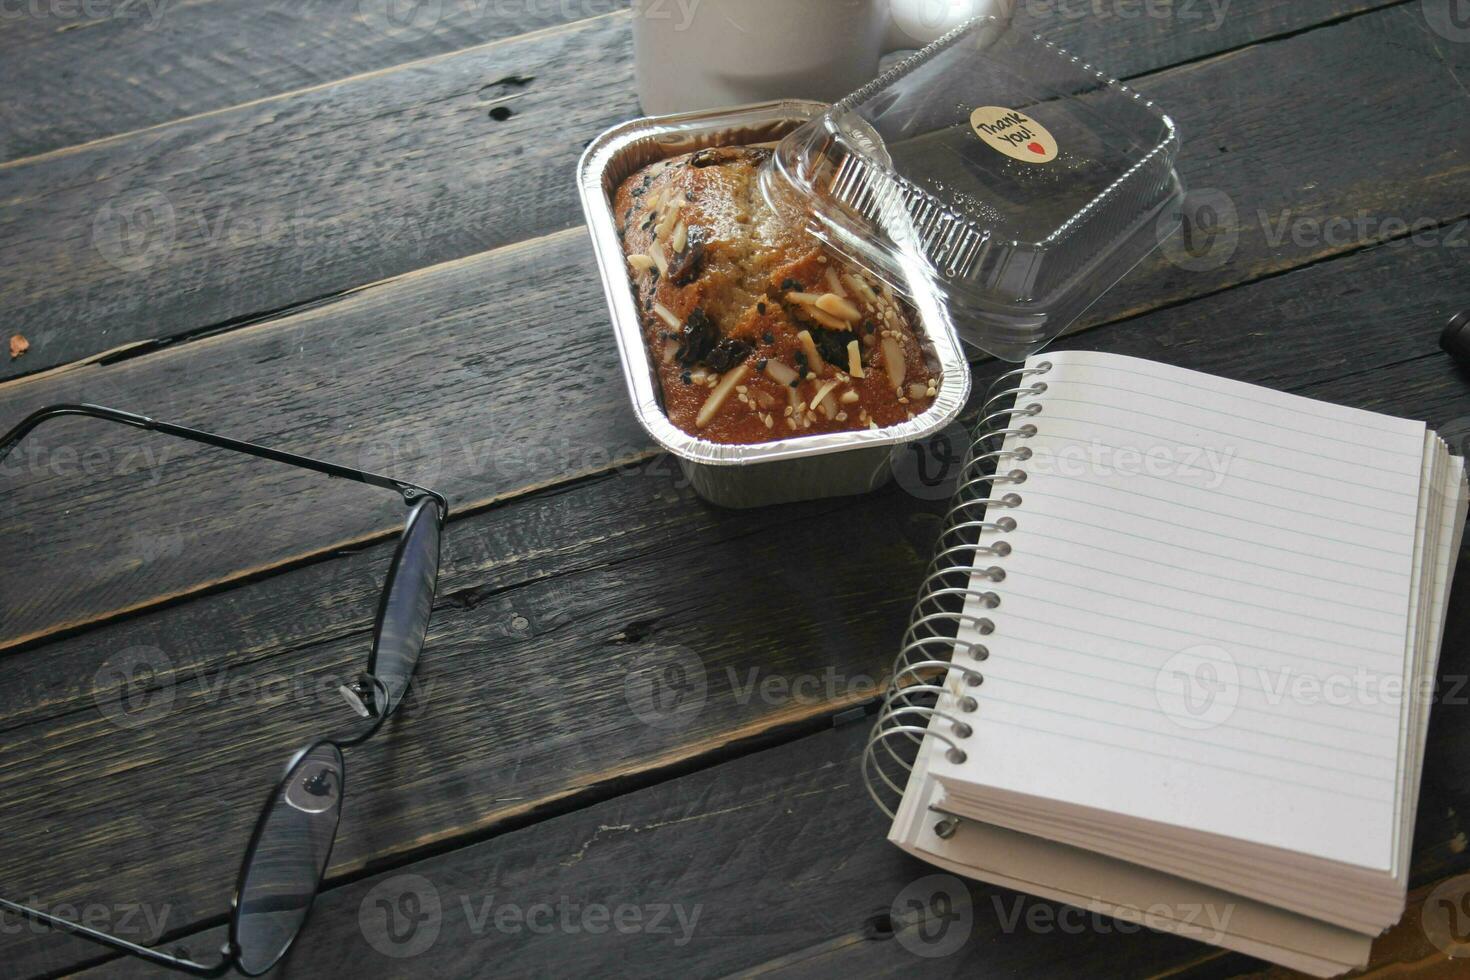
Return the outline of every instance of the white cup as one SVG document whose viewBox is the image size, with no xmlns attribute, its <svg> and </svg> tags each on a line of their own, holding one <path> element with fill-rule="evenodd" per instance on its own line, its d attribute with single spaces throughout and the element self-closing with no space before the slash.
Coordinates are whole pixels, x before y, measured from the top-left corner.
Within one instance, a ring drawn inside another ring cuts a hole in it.
<svg viewBox="0 0 1470 980">
<path fill-rule="evenodd" d="M 652 116 L 785 98 L 799 98 L 835 102 L 876 76 L 883 54 L 921 47 L 975 16 L 992 15 L 1008 22 L 1014 0 L 632 0 L 637 89 L 644 111 Z"/>
</svg>

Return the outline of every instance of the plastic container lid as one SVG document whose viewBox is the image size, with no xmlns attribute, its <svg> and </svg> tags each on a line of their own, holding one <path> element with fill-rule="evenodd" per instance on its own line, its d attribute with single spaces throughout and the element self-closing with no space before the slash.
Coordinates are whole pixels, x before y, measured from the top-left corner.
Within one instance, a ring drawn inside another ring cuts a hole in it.
<svg viewBox="0 0 1470 980">
<path fill-rule="evenodd" d="M 905 61 L 782 140 L 761 182 L 773 202 L 796 195 L 814 219 L 813 230 L 828 245 L 911 294 L 918 276 L 934 294 L 960 339 L 1003 359 L 1021 361 L 1053 339 L 1178 226 L 1182 187 L 1174 168 L 1179 142 L 1173 122 L 1140 95 L 1035 35 L 1007 30 L 1004 23 L 988 16 L 970 22 Z"/>
</svg>

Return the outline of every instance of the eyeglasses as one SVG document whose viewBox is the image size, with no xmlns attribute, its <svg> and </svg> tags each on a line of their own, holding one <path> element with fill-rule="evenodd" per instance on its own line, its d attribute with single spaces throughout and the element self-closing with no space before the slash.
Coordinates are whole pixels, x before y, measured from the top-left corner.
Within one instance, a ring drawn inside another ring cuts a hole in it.
<svg viewBox="0 0 1470 980">
<path fill-rule="evenodd" d="M 349 739 L 319 738 L 295 754 L 267 799 L 246 848 L 231 905 L 230 931 L 221 962 L 208 965 L 147 947 L 0 897 L 0 908 L 166 967 L 205 977 L 219 977 L 233 967 L 249 977 L 265 973 L 283 957 L 299 933 L 325 876 L 341 813 L 345 780 L 344 749 L 367 741 L 398 706 L 409 688 L 429 625 L 437 583 L 442 529 L 449 513 L 446 499 L 436 492 L 401 481 L 105 407 L 85 405 L 54 405 L 36 411 L 0 439 L 0 461 L 4 460 L 30 431 L 48 419 L 64 416 L 85 416 L 124 424 L 395 491 L 410 509 L 378 603 L 372 644 L 364 672 L 339 689 L 349 706 L 372 722 L 363 733 Z"/>
</svg>

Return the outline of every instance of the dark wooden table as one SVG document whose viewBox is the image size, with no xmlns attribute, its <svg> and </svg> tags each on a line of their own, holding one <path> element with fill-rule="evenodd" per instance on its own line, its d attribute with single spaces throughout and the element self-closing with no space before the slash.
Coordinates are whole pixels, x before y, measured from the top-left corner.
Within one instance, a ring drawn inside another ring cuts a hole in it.
<svg viewBox="0 0 1470 980">
<path fill-rule="evenodd" d="M 424 2 L 416 19 L 385 20 L 386 0 L 179 0 L 161 5 L 57 0 L 8 7 L 0 23 L 0 326 L 30 349 L 0 364 L 0 427 L 47 403 L 85 399 L 399 475 L 437 487 L 453 502 L 438 603 L 415 694 L 376 740 L 349 753 L 348 802 L 324 895 L 279 976 L 877 975 L 1222 977 L 1263 971 L 1260 962 L 1175 938 L 1062 915 L 1048 903 L 973 885 L 960 950 L 938 958 L 889 912 L 898 894 L 931 870 L 892 849 L 858 779 L 862 713 L 892 657 L 942 506 L 902 490 L 754 512 L 721 512 L 699 501 L 633 422 L 571 175 L 583 145 L 606 126 L 635 115 L 628 18 L 620 2 Z M 403 508 L 387 495 L 84 422 L 64 421 L 3 465 L 0 704 L 0 893 L 208 957 L 219 942 L 235 871 L 259 803 L 291 751 L 354 722 L 331 689 L 366 656 L 374 600 Z M 1470 439 L 1470 380 L 1435 348 L 1439 324 L 1470 301 L 1470 22 L 1456 0 L 1272 0 L 1058 3 L 1021 2 L 1019 19 L 1133 84 L 1172 113 L 1186 138 L 1181 170 L 1193 192 L 1182 243 L 1157 252 L 1058 343 L 1133 354 L 1434 424 L 1461 444 Z M 1375 948 L 1376 975 L 1452 975 L 1420 927 L 1420 905 L 1433 885 L 1470 870 L 1465 823 L 1470 811 L 1470 582 L 1455 589 L 1421 795 L 1409 912 Z M 156 975 L 157 971 L 7 918 L 0 921 L 0 974 L 11 977 Z M 976 360 L 981 385 L 1002 368 Z"/>
</svg>

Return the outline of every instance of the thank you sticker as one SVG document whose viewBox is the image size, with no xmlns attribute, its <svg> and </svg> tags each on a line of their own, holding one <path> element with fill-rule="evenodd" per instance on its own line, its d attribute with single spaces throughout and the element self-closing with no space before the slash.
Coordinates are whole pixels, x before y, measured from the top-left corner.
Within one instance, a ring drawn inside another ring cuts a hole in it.
<svg viewBox="0 0 1470 980">
<path fill-rule="evenodd" d="M 1049 131 L 1038 122 L 1020 111 L 1003 107 L 983 106 L 972 111 L 970 119 L 973 130 L 988 145 L 1009 157 L 1029 163 L 1046 163 L 1055 159 L 1059 150 L 1056 141 Z"/>
</svg>

